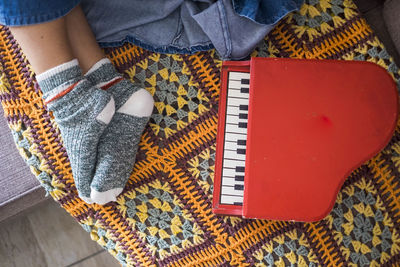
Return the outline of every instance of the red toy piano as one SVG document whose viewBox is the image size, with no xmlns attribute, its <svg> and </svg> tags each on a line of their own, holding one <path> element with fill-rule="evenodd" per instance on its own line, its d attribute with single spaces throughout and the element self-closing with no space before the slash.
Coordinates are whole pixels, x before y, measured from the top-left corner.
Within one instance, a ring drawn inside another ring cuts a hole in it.
<svg viewBox="0 0 400 267">
<path fill-rule="evenodd" d="M 357 61 L 311 60 L 253 58 L 249 61 L 235 62 L 224 62 L 222 68 L 216 162 L 214 183 L 213 212 L 217 214 L 234 215 L 250 218 L 303 221 L 316 221 L 325 217 L 332 209 L 341 186 L 350 173 L 380 151 L 389 141 L 395 129 L 398 113 L 398 97 L 396 85 L 386 70 L 373 63 Z"/>
</svg>

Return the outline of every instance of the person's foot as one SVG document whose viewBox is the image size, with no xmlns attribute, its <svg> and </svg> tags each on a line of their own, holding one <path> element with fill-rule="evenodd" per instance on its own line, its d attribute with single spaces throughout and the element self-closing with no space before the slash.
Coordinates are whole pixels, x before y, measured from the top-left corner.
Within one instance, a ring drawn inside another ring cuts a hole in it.
<svg viewBox="0 0 400 267">
<path fill-rule="evenodd" d="M 90 184 L 94 175 L 95 171 L 98 144 L 101 136 L 114 115 L 115 107 L 112 95 L 93 86 L 82 74 L 77 59 L 72 61 L 62 64 L 36 76 L 36 78 L 43 93 L 43 97 L 50 111 L 52 111 L 61 133 L 64 145 L 66 149 L 71 166 L 73 176 L 79 196 L 87 203 L 91 203 L 90 194 L 91 193 Z"/>
<path fill-rule="evenodd" d="M 101 60 L 92 67 L 85 76 L 100 89 L 105 90 L 113 96 L 115 100 L 116 113 L 102 135 L 98 147 L 97 163 L 94 177 L 91 184 L 91 199 L 96 203 L 101 204 L 105 204 L 111 201 L 116 201 L 116 197 L 122 192 L 132 172 L 140 139 L 143 131 L 148 121 L 153 109 L 154 101 L 150 93 L 144 89 L 136 86 L 128 80 L 122 77 L 115 69 L 111 62 L 106 58 Z"/>
</svg>

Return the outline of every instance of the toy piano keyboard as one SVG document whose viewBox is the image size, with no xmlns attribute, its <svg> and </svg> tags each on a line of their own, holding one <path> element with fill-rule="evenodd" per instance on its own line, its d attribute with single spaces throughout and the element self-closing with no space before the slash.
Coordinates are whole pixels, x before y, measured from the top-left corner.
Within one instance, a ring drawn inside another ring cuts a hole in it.
<svg viewBox="0 0 400 267">
<path fill-rule="evenodd" d="M 217 214 L 236 215 L 251 218 L 303 221 L 315 221 L 324 218 L 332 209 L 339 190 L 347 176 L 354 170 L 381 150 L 389 141 L 395 129 L 398 113 L 398 99 L 396 87 L 392 79 L 384 69 L 372 63 L 356 61 L 310 60 L 252 58 L 251 61 L 233 62 L 224 62 L 222 67 L 215 175 L 214 181 L 213 212 Z"/>
</svg>

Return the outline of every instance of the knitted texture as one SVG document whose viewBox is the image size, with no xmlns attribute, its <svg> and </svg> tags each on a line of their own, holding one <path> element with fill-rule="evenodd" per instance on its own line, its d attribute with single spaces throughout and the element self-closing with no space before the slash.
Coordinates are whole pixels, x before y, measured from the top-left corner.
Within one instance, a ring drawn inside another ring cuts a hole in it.
<svg viewBox="0 0 400 267">
<path fill-rule="evenodd" d="M 141 89 L 140 87 L 125 79 L 122 74 L 118 73 L 112 64 L 109 59 L 105 58 L 97 62 L 85 75 L 86 78 L 99 88 L 108 92 L 114 97 L 116 110 L 120 109 L 123 104 L 132 96 L 132 94 Z"/>
<path fill-rule="evenodd" d="M 53 112 L 55 119 L 60 130 L 67 153 L 70 161 L 75 184 L 80 196 L 86 199 L 90 197 L 90 185 L 95 172 L 97 152 L 97 145 L 104 130 L 109 122 L 109 119 L 105 121 L 97 119 L 105 111 L 108 118 L 113 117 L 114 107 L 112 97 L 104 91 L 98 89 L 82 75 L 77 59 L 51 69 L 38 76 L 38 83 L 43 93 L 44 102 L 48 104 L 48 109 Z M 107 109 L 109 103 L 113 105 Z"/>
<path fill-rule="evenodd" d="M 132 171 L 141 135 L 148 121 L 152 111 L 154 102 L 150 94 L 143 89 L 139 88 L 119 74 L 108 59 L 102 59 L 84 76 L 100 89 L 105 90 L 113 95 L 115 100 L 116 112 L 100 139 L 97 152 L 97 161 L 96 170 L 91 185 L 91 198 L 95 203 L 104 204 L 111 201 L 115 201 L 117 196 L 121 193 Z"/>
<path fill-rule="evenodd" d="M 2 68 L 0 99 L 16 143 L 34 173 L 52 197 L 80 223 L 90 236 L 119 260 L 123 265 L 132 266 L 381 266 L 395 266 L 400 264 L 400 127 L 396 129 L 394 136 L 385 149 L 351 174 L 342 186 L 332 212 L 320 222 L 301 223 L 260 220 L 246 220 L 235 217 L 213 215 L 211 208 L 213 181 L 221 62 L 214 51 L 203 52 L 192 55 L 163 55 L 149 52 L 129 44 L 104 51 L 120 72 L 150 92 L 155 100 L 155 110 L 141 139 L 133 172 L 123 192 L 114 203 L 103 206 L 85 204 L 77 195 L 68 160 L 56 124 L 44 105 L 29 66 L 6 28 L 2 28 L 0 34 L 0 58 Z M 364 60 L 376 63 L 387 69 L 397 83 L 400 77 L 399 70 L 350 0 L 306 0 L 301 9 L 283 19 L 256 49 L 251 56 L 357 60 Z"/>
</svg>

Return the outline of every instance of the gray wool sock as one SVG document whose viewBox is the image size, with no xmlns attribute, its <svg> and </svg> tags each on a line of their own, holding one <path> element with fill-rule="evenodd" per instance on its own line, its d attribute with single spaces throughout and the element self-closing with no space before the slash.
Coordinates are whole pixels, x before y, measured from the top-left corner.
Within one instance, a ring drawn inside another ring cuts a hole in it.
<svg viewBox="0 0 400 267">
<path fill-rule="evenodd" d="M 91 199 L 95 202 L 102 205 L 111 201 L 116 201 L 116 197 L 122 192 L 132 172 L 140 139 L 143 131 L 153 110 L 154 102 L 151 94 L 144 89 L 136 86 L 117 72 L 112 64 L 108 59 L 104 58 L 95 64 L 88 72 L 85 76 L 89 80 L 99 88 L 105 90 L 113 96 L 115 100 L 116 111 L 114 116 L 101 137 L 98 148 L 97 163 L 95 174 L 91 184 Z"/>
<path fill-rule="evenodd" d="M 55 120 L 59 127 L 70 162 L 75 183 L 79 196 L 88 203 L 92 203 L 90 196 L 91 191 L 90 184 L 94 174 L 96 164 L 97 146 L 101 136 L 114 113 L 115 109 L 114 101 L 111 95 L 94 87 L 82 74 L 77 59 L 60 65 L 36 76 L 39 85 L 43 93 L 43 97 L 48 107 L 53 113 Z"/>
</svg>

